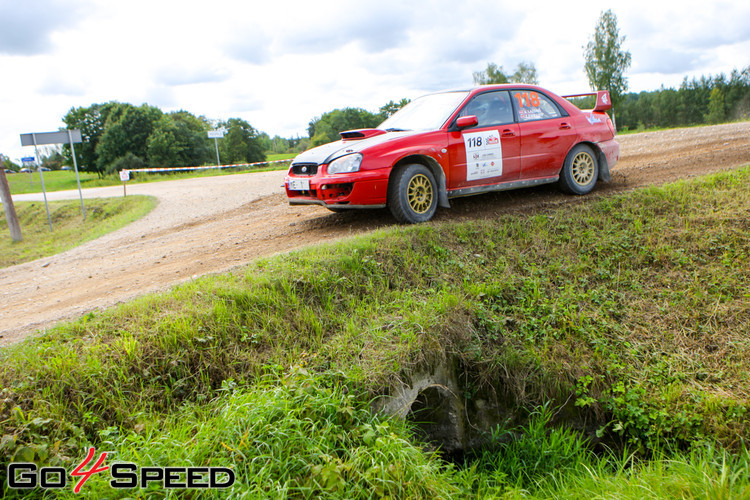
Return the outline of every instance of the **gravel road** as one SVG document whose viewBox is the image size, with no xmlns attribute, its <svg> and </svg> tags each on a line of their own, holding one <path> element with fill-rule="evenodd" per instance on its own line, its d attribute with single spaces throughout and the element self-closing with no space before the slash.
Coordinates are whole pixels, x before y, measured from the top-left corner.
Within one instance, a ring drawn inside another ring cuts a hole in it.
<svg viewBox="0 0 750 500">
<path fill-rule="evenodd" d="M 16 342 L 61 320 L 75 318 L 89 311 L 106 308 L 141 295 L 164 290 L 175 284 L 209 273 L 223 272 L 258 258 L 395 224 L 386 210 L 332 213 L 321 207 L 308 206 L 292 207 L 287 204 L 282 187 L 284 171 L 127 185 L 127 195 L 141 194 L 155 196 L 160 202 L 150 214 L 126 227 L 64 253 L 0 270 L 0 346 Z M 612 183 L 598 185 L 592 196 L 602 196 L 646 185 L 662 183 L 750 164 L 750 122 L 707 127 L 680 129 L 620 136 L 621 161 L 612 171 Z M 552 185 L 452 200 L 452 209 L 439 209 L 434 221 L 463 220 L 495 217 L 499 214 L 577 202 L 581 198 L 562 195 Z M 84 198 L 123 196 L 123 187 L 84 189 Z M 78 191 L 48 193 L 48 199 L 78 199 Z M 41 199 L 41 195 L 16 195 L 14 201 Z"/>
</svg>

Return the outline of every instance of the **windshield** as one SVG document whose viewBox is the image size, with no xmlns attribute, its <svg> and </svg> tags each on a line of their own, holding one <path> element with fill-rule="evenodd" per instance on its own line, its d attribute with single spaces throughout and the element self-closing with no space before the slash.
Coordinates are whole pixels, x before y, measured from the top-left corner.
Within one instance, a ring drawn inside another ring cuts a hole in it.
<svg viewBox="0 0 750 500">
<path fill-rule="evenodd" d="M 382 130 L 392 131 L 415 130 L 432 130 L 440 128 L 458 106 L 467 96 L 469 92 L 445 92 L 447 93 L 432 94 L 421 97 L 412 101 L 377 127 Z"/>
</svg>

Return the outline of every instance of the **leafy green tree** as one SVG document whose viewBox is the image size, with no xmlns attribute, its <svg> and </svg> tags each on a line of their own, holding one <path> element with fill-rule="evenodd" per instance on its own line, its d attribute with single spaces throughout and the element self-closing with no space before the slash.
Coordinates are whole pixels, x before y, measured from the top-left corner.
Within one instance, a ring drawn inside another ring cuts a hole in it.
<svg viewBox="0 0 750 500">
<path fill-rule="evenodd" d="M 475 85 L 497 84 L 512 83 L 539 84 L 537 75 L 537 71 L 534 64 L 530 62 L 522 61 L 513 73 L 509 75 L 505 73 L 503 67 L 493 63 L 488 63 L 487 67 L 484 71 L 473 72 L 473 77 Z"/>
<path fill-rule="evenodd" d="M 0 155 L 2 162 L 0 162 L 1 166 L 5 169 L 9 169 L 17 172 L 19 171 L 21 167 L 17 164 L 15 163 L 6 156 L 2 155 Z"/>
<path fill-rule="evenodd" d="M 725 99 L 723 93 L 719 87 L 714 87 L 711 91 L 708 106 L 708 113 L 706 119 L 707 122 L 714 124 L 723 122 L 726 118 Z"/>
<path fill-rule="evenodd" d="M 244 120 L 237 118 L 232 118 L 224 122 L 219 123 L 220 127 L 224 127 L 227 131 L 224 137 L 220 142 L 220 153 L 223 164 L 263 162 L 266 158 L 260 138 L 260 133 Z"/>
<path fill-rule="evenodd" d="M 206 133 L 210 126 L 209 122 L 204 118 L 198 118 L 186 111 L 178 111 L 162 116 L 157 122 L 151 135 L 148 140 L 148 164 L 157 167 L 182 166 L 199 166 L 214 160 L 212 147 Z"/>
<path fill-rule="evenodd" d="M 154 130 L 156 124 L 163 114 L 159 109 L 145 104 L 139 107 L 128 104 L 123 104 L 110 112 L 105 125 L 105 130 L 96 149 L 98 167 L 100 171 L 107 171 L 107 167 L 126 154 L 131 153 L 140 158 L 146 158 L 148 151 L 148 140 Z"/>
<path fill-rule="evenodd" d="M 289 151 L 290 147 L 290 141 L 281 137 L 277 135 L 271 139 L 271 146 L 270 150 L 274 153 L 285 153 Z"/>
<path fill-rule="evenodd" d="M 537 75 L 537 71 L 533 63 L 522 61 L 517 67 L 511 78 L 511 83 L 521 83 L 537 85 L 539 84 Z"/>
<path fill-rule="evenodd" d="M 614 108 L 621 102 L 623 94 L 627 91 L 628 86 L 627 79 L 624 74 L 631 64 L 631 55 L 629 51 L 622 50 L 622 45 L 625 40 L 625 36 L 620 37 L 616 15 L 610 10 L 601 13 L 594 34 L 584 49 L 585 69 L 592 90 L 608 90 L 613 104 L 612 115 L 614 123 Z"/>
<path fill-rule="evenodd" d="M 64 158 L 59 150 L 56 149 L 49 151 L 45 154 L 40 154 L 41 158 L 41 163 L 43 167 L 48 168 L 52 170 L 59 170 L 62 166 Z"/>
<path fill-rule="evenodd" d="M 338 140 L 340 132 L 350 130 L 375 127 L 381 123 L 382 119 L 381 115 L 372 113 L 360 108 L 345 108 L 343 109 L 337 109 L 323 114 L 321 117 L 313 119 L 308 126 L 308 133 L 311 140 L 311 145 L 316 146 Z"/>
<path fill-rule="evenodd" d="M 473 77 L 475 85 L 498 84 L 510 83 L 511 82 L 501 66 L 497 66 L 497 64 L 490 62 L 485 70 L 476 72 L 473 72 Z"/>
<path fill-rule="evenodd" d="M 104 175 L 104 170 L 100 170 L 96 149 L 105 130 L 105 125 L 110 113 L 122 105 L 116 102 L 110 102 L 99 104 L 93 104 L 88 107 L 73 108 L 62 118 L 68 129 L 81 129 L 83 143 L 75 145 L 76 161 L 80 170 L 90 172 L 96 172 L 100 177 Z M 68 145 L 63 145 L 63 154 L 66 163 L 72 163 L 72 154 Z"/>
<path fill-rule="evenodd" d="M 379 113 L 383 121 L 388 118 L 403 107 L 410 102 L 410 99 L 403 98 L 397 103 L 392 100 L 380 108 Z"/>
<path fill-rule="evenodd" d="M 115 174 L 122 170 L 132 170 L 144 168 L 146 165 L 142 158 L 135 155 L 131 152 L 129 152 L 120 157 L 115 161 L 107 166 L 106 174 L 109 175 Z"/>
</svg>

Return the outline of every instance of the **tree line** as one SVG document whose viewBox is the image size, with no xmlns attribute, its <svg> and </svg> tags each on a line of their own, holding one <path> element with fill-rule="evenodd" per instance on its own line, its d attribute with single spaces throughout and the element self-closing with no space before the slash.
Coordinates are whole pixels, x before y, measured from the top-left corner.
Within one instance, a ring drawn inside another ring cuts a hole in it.
<svg viewBox="0 0 750 500">
<path fill-rule="evenodd" d="M 124 169 L 134 169 L 143 167 L 200 166 L 216 162 L 216 154 L 214 146 L 207 136 L 207 131 L 217 128 L 223 128 L 227 131 L 219 144 L 220 160 L 225 164 L 258 162 L 266 160 L 262 134 L 244 120 L 236 118 L 215 122 L 202 116 L 198 117 L 184 110 L 166 113 L 156 107 L 145 104 L 140 106 L 112 101 L 106 103 L 71 109 L 62 120 L 68 129 L 81 129 L 83 143 L 75 148 L 79 167 L 84 171 L 95 172 L 102 176 Z M 66 161 L 73 162 L 69 148 L 65 145 L 62 153 Z"/>
<path fill-rule="evenodd" d="M 622 130 L 638 130 L 648 128 L 663 128 L 716 123 L 750 119 L 750 66 L 742 70 L 733 70 L 729 76 L 722 73 L 716 76 L 703 76 L 689 80 L 686 76 L 678 89 L 663 87 L 659 90 L 625 94 L 618 107 L 618 124 Z"/>
</svg>

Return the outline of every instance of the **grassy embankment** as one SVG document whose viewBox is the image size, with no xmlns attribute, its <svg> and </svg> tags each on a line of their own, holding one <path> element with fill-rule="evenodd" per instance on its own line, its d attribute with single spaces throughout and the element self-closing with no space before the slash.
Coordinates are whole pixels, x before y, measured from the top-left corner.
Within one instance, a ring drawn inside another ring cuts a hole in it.
<svg viewBox="0 0 750 500">
<path fill-rule="evenodd" d="M 143 183 L 222 175 L 231 175 L 240 173 L 257 172 L 288 169 L 289 163 L 275 163 L 265 166 L 245 167 L 218 169 L 169 172 L 163 173 L 132 173 L 130 183 Z M 19 194 L 42 192 L 41 178 L 39 172 L 7 174 L 8 181 L 12 195 Z M 49 192 L 65 190 L 77 190 L 77 183 L 75 173 L 71 171 L 50 171 L 43 173 L 44 177 L 45 190 Z M 97 174 L 85 172 L 79 172 L 82 189 L 97 187 L 115 186 L 123 184 L 117 175 L 108 176 L 100 179 Z M 295 154 L 272 154 L 267 156 L 267 162 L 294 158 Z"/>
<path fill-rule="evenodd" d="M 750 167 L 736 171 L 523 215 L 511 215 L 469 223 L 441 223 L 388 229 L 371 235 L 255 262 L 241 272 L 204 278 L 59 327 L 45 336 L 0 352 L 0 461 L 34 461 L 71 467 L 83 458 L 87 444 L 111 452 L 107 463 L 123 461 L 139 464 L 233 466 L 239 479 L 233 493 L 250 497 L 408 498 L 517 497 L 737 498 L 750 497 L 750 458 L 744 440 L 749 431 L 750 351 Z M 458 358 L 467 376 L 466 396 L 489 384 L 517 407 L 517 419 L 494 431 L 490 445 L 458 464 L 447 464 L 413 437 L 411 424 L 369 413 L 369 401 L 410 371 L 447 356 Z M 584 437 L 561 425 L 573 410 L 595 428 L 610 452 L 591 448 Z M 88 481 L 83 491 L 93 497 L 132 494 L 111 490 L 103 473 Z M 59 494 L 74 497 L 70 487 Z"/>
<path fill-rule="evenodd" d="M 85 200 L 86 219 L 83 218 L 79 200 L 49 202 L 49 207 L 53 230 L 50 230 L 44 202 L 24 202 L 14 203 L 23 239 L 19 242 L 14 242 L 10 236 L 4 210 L 0 207 L 0 268 L 54 255 L 118 229 L 146 215 L 156 206 L 157 201 L 154 197 L 138 196 Z"/>
</svg>

